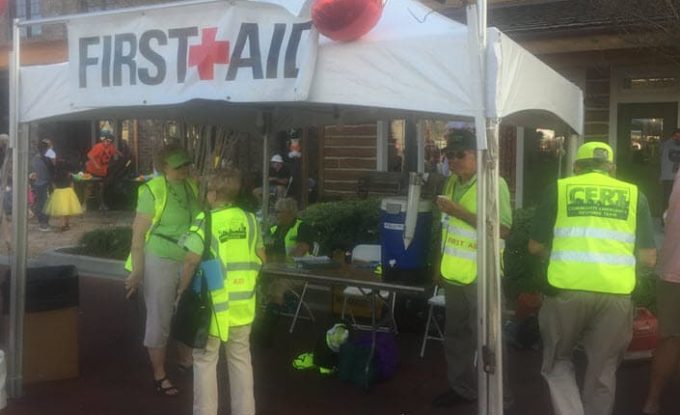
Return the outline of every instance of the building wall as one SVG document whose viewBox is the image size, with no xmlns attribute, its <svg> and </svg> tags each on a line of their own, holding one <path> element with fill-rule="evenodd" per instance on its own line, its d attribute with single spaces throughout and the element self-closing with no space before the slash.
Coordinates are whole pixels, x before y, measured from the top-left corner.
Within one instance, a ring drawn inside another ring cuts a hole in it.
<svg viewBox="0 0 680 415">
<path fill-rule="evenodd" d="M 323 198 L 327 199 L 356 197 L 357 191 L 357 180 L 369 172 L 376 170 L 377 161 L 376 157 L 377 151 L 376 145 L 377 125 L 373 124 L 349 125 L 343 127 L 335 126 L 328 126 L 323 129 L 319 149 L 320 163 L 319 179 L 321 194 Z"/>
</svg>

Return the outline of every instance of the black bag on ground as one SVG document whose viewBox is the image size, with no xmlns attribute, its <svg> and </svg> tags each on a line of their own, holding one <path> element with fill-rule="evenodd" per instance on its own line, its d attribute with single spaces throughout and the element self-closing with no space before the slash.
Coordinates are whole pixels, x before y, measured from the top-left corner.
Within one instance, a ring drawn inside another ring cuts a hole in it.
<svg viewBox="0 0 680 415">
<path fill-rule="evenodd" d="M 212 300 L 208 287 L 206 278 L 200 270 L 200 265 L 192 278 L 201 278 L 200 288 L 200 292 L 195 292 L 191 287 L 191 283 L 183 293 L 178 303 L 173 319 L 171 329 L 172 337 L 190 347 L 200 349 L 205 348 L 208 339 L 211 320 L 213 313 Z M 211 213 L 206 211 L 203 260 L 210 259 L 211 255 L 210 251 L 211 231 Z"/>
</svg>

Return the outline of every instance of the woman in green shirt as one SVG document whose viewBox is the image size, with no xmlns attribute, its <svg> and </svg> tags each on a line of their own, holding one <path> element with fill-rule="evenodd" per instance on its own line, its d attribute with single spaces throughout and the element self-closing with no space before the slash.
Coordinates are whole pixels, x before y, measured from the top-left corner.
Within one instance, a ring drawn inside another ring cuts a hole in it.
<svg viewBox="0 0 680 415">
<path fill-rule="evenodd" d="M 189 168 L 191 160 L 186 152 L 179 147 L 167 146 L 159 154 L 154 164 L 161 174 L 144 185 L 139 190 L 136 214 L 132 227 L 131 272 L 126 281 L 126 288 L 128 297 L 143 283 L 143 291 L 147 314 L 144 344 L 148 351 L 153 370 L 154 380 L 158 393 L 170 396 L 176 395 L 179 391 L 168 379 L 165 369 L 166 348 L 169 336 L 171 320 L 185 252 L 178 244 L 180 237 L 188 231 L 193 219 L 200 211 L 196 185 L 189 177 Z M 179 345 L 179 367 L 185 371 L 191 367 L 191 351 L 183 345 Z"/>
</svg>

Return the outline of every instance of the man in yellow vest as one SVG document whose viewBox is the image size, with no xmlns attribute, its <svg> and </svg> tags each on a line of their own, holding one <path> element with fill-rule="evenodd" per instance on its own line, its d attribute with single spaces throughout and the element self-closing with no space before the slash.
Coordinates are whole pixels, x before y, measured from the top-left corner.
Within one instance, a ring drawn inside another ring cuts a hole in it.
<svg viewBox="0 0 680 415">
<path fill-rule="evenodd" d="M 542 374 L 549 386 L 555 415 L 608 415 L 613 413 L 617 369 L 632 336 L 633 306 L 630 295 L 636 284 L 636 264 L 652 267 L 657 259 L 651 218 L 647 200 L 635 185 L 612 178 L 615 168 L 611 146 L 601 142 L 589 142 L 579 147 L 574 167 L 575 176 L 558 180 L 557 185 L 549 188 L 536 214 L 529 244 L 529 252 L 549 260 L 547 278 L 551 291 L 545 298 L 539 316 L 539 323 L 543 346 Z M 583 346 L 588 361 L 582 394 L 575 379 L 572 355 L 577 344 Z"/>
<path fill-rule="evenodd" d="M 476 138 L 469 130 L 457 129 L 449 132 L 448 145 L 443 152 L 447 158 L 452 175 L 446 182 L 442 196 L 438 197 L 437 204 L 442 213 L 442 250 L 440 272 L 445 292 L 446 310 L 446 322 L 444 342 L 449 389 L 434 399 L 433 404 L 439 407 L 449 407 L 456 404 L 476 401 L 477 394 L 476 371 L 474 364 L 477 339 L 477 273 L 476 256 L 477 242 L 476 227 L 477 223 Z M 506 237 L 512 224 L 512 216 L 509 191 L 506 182 L 501 178 L 499 182 L 500 233 L 502 238 Z"/>
<path fill-rule="evenodd" d="M 314 245 L 314 236 L 313 229 L 303 221 L 297 217 L 297 202 L 292 198 L 284 198 L 278 200 L 275 205 L 276 223 L 270 230 L 266 248 L 268 257 L 272 260 L 284 261 L 289 258 L 305 256 L 311 253 Z M 260 342 L 265 346 L 270 344 L 283 307 L 285 292 L 301 287 L 304 283 L 298 280 L 275 278 L 269 282 L 268 291 L 268 304 L 261 323 Z"/>
<path fill-rule="evenodd" d="M 251 326 L 255 316 L 256 302 L 255 292 L 257 279 L 265 254 L 260 232 L 255 216 L 233 205 L 241 189 L 241 173 L 234 169 L 226 169 L 214 174 L 208 181 L 206 198 L 211 208 L 211 253 L 218 259 L 222 280 L 208 280 L 214 311 L 210 329 L 210 336 L 205 350 L 195 349 L 193 353 L 194 367 L 194 415 L 216 415 L 218 406 L 217 377 L 216 373 L 220 343 L 226 342 L 225 348 L 228 368 L 232 415 L 255 415 L 254 389 L 250 347 Z M 204 246 L 205 224 L 205 214 L 201 212 L 182 243 L 187 251 L 178 296 L 188 287 L 196 268 L 201 261 Z"/>
</svg>

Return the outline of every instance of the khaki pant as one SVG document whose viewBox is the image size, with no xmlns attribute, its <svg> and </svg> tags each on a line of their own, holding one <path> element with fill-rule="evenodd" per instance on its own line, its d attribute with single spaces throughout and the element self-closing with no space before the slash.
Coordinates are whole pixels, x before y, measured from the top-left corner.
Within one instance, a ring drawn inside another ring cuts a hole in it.
<svg viewBox="0 0 680 415">
<path fill-rule="evenodd" d="M 473 400 L 477 398 L 477 370 L 474 362 L 477 345 L 477 284 L 471 284 L 466 286 L 447 283 L 444 284 L 446 306 L 445 313 L 445 333 L 444 344 L 449 386 L 458 394 L 468 399 Z"/>
<path fill-rule="evenodd" d="M 225 347 L 229 379 L 229 389 L 231 400 L 231 415 L 255 415 L 254 389 L 253 374 L 249 341 L 251 329 L 251 325 L 235 327 L 230 327 L 228 340 Z M 205 349 L 194 349 L 193 355 L 194 363 L 194 398 L 193 415 L 217 415 L 218 405 L 217 364 L 219 355 L 220 341 L 217 337 L 210 337 Z"/>
<path fill-rule="evenodd" d="M 543 355 L 542 374 L 548 383 L 555 415 L 609 415 L 613 412 L 616 384 L 616 371 L 632 336 L 633 306 L 629 296 L 573 291 L 564 291 L 553 297 L 546 297 L 538 317 L 543 345 Z M 582 345 L 588 361 L 582 394 L 580 393 L 574 374 L 572 355 L 577 343 Z"/>
</svg>

